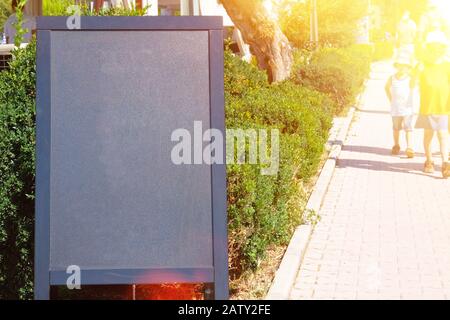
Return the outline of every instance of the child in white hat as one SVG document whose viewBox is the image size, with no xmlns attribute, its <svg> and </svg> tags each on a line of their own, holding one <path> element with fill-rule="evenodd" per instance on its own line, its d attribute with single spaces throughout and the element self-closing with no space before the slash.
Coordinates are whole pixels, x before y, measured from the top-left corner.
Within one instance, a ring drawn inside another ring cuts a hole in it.
<svg viewBox="0 0 450 320">
<path fill-rule="evenodd" d="M 385 87 L 387 96 L 391 102 L 391 114 L 393 122 L 393 129 L 394 145 L 392 149 L 392 155 L 399 155 L 401 150 L 400 143 L 400 131 L 404 130 L 405 132 L 407 145 L 406 154 L 408 158 L 413 158 L 415 154 L 412 145 L 412 139 L 414 112 L 414 82 L 412 76 L 413 64 L 414 64 L 412 56 L 409 51 L 403 51 L 398 52 L 394 65 L 396 69 L 396 73 L 390 77 Z"/>
</svg>

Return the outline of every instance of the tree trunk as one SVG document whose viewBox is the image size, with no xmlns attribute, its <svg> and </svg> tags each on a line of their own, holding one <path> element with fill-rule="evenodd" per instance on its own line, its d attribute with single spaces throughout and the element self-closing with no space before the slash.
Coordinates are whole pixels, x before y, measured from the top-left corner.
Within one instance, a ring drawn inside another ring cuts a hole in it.
<svg viewBox="0 0 450 320">
<path fill-rule="evenodd" d="M 263 0 L 220 0 L 236 27 L 241 31 L 244 41 L 249 44 L 252 52 L 257 58 L 258 64 L 261 69 L 267 70 L 270 82 L 281 82 L 289 77 L 293 62 L 292 49 L 287 38 L 281 30 L 277 22 L 263 4 Z"/>
</svg>

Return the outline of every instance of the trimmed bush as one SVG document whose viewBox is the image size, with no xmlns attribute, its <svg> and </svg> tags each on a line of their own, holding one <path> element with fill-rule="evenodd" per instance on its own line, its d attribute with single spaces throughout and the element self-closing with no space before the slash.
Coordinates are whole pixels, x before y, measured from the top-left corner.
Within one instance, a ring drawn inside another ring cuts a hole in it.
<svg viewBox="0 0 450 320">
<path fill-rule="evenodd" d="M 0 73 L 0 299 L 32 298 L 33 262 L 34 198 L 35 144 L 35 45 L 33 41 L 26 49 L 16 50 L 9 70 Z"/>
<path fill-rule="evenodd" d="M 280 129 L 280 164 L 278 174 L 273 176 L 260 175 L 261 165 L 227 165 L 230 270 L 233 277 L 238 276 L 241 271 L 257 267 L 263 258 L 268 246 L 275 244 L 287 244 L 295 227 L 302 223 L 302 205 L 306 201 L 302 186 L 317 170 L 331 123 L 332 103 L 324 94 L 286 82 L 278 85 L 268 85 L 263 73 L 255 68 L 226 53 L 225 65 L 226 95 L 226 129 L 240 128 L 244 129 L 249 128 Z"/>
<path fill-rule="evenodd" d="M 224 77 L 224 84 L 225 92 L 229 98 L 234 97 L 240 97 L 250 90 L 268 87 L 268 79 L 266 73 L 258 69 L 253 65 L 236 58 L 230 50 L 225 50 L 224 56 L 224 68 L 225 72 Z"/>
<path fill-rule="evenodd" d="M 355 45 L 345 48 L 322 48 L 306 57 L 304 51 L 298 52 L 296 58 L 297 64 L 293 72 L 293 81 L 298 84 L 310 87 L 320 92 L 325 93 L 335 102 L 335 113 L 339 114 L 347 107 L 355 103 L 356 96 L 362 91 L 364 82 L 370 71 L 370 63 L 372 59 L 372 51 L 370 46 L 365 46 Z"/>
</svg>

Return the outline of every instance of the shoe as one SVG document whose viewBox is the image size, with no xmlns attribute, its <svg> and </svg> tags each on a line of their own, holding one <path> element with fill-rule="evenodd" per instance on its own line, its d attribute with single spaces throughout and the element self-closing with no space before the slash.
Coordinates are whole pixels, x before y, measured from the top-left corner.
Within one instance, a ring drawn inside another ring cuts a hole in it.
<svg viewBox="0 0 450 320">
<path fill-rule="evenodd" d="M 401 150 L 400 146 L 397 145 L 393 147 L 392 150 L 392 155 L 398 155 L 400 154 L 400 150 Z"/>
<path fill-rule="evenodd" d="M 450 162 L 445 162 L 444 164 L 443 162 L 442 169 L 442 175 L 444 179 L 446 179 L 450 177 Z"/>
<path fill-rule="evenodd" d="M 430 174 L 434 173 L 435 169 L 434 171 L 434 163 L 430 161 L 426 161 L 424 167 L 424 172 L 426 173 L 430 173 Z"/>
<path fill-rule="evenodd" d="M 414 158 L 415 154 L 413 149 L 409 148 L 406 150 L 406 154 L 409 159 L 410 159 Z"/>
</svg>

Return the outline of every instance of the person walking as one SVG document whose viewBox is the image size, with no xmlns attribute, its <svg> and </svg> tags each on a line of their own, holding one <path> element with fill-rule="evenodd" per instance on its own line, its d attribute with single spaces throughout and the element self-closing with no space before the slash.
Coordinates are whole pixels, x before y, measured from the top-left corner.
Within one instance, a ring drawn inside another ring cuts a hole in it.
<svg viewBox="0 0 450 320">
<path fill-rule="evenodd" d="M 391 113 L 393 124 L 393 129 L 394 145 L 392 149 L 392 155 L 397 155 L 401 152 L 400 141 L 400 133 L 403 129 L 405 132 L 407 146 L 406 151 L 407 158 L 414 158 L 414 151 L 412 147 L 413 120 L 414 116 L 414 94 L 415 84 L 411 74 L 413 67 L 413 59 L 411 53 L 406 48 L 403 51 L 399 52 L 395 60 L 394 65 L 396 69 L 396 73 L 388 79 L 385 89 L 388 97 L 391 103 Z"/>
<path fill-rule="evenodd" d="M 443 32 L 435 31 L 428 34 L 423 51 L 422 61 L 419 68 L 419 76 L 421 101 L 419 117 L 415 128 L 424 129 L 424 146 L 426 157 L 426 161 L 424 167 L 424 172 L 429 173 L 434 173 L 434 164 L 431 146 L 432 141 L 436 132 L 438 136 L 442 161 L 442 175 L 444 179 L 450 177 L 449 151 L 449 122 L 450 110 L 449 106 L 450 90 L 449 86 L 450 82 L 450 64 L 446 58 L 448 43 L 446 36 Z"/>
<path fill-rule="evenodd" d="M 400 52 L 408 51 L 413 56 L 415 49 L 415 44 L 417 32 L 417 26 L 415 22 L 411 19 L 409 10 L 404 13 L 404 14 L 397 27 L 396 42 L 397 55 Z"/>
</svg>

